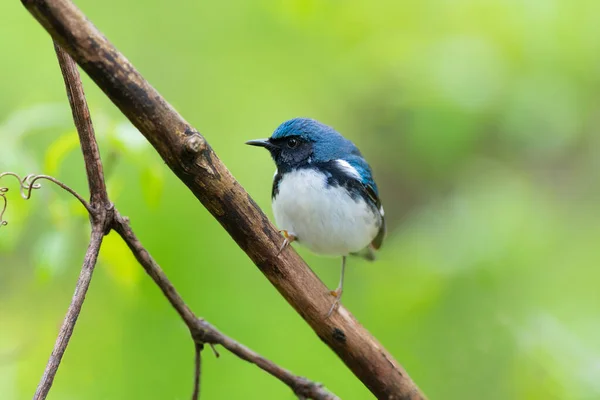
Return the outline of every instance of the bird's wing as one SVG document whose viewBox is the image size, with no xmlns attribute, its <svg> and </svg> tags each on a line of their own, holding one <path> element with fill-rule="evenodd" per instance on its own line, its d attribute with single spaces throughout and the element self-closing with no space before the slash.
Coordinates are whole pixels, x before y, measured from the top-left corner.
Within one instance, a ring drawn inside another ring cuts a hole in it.
<svg viewBox="0 0 600 400">
<path fill-rule="evenodd" d="M 356 171 L 357 171 L 361 178 L 361 182 L 368 197 L 376 207 L 377 210 L 381 218 L 381 224 L 378 233 L 370 245 L 374 250 L 378 250 L 381 246 L 385 237 L 386 231 L 386 227 L 384 215 L 384 210 L 379 197 L 377 186 L 373 178 L 371 169 L 367 162 L 360 156 L 352 156 L 345 159 Z"/>
<path fill-rule="evenodd" d="M 380 200 L 377 194 L 374 190 L 372 186 L 366 184 L 366 190 L 370 198 L 374 201 L 376 205 L 381 218 L 381 224 L 378 232 L 376 236 L 371 243 L 371 245 L 376 251 L 380 248 L 382 244 L 386 234 L 386 226 L 384 214 L 384 210 Z"/>
</svg>

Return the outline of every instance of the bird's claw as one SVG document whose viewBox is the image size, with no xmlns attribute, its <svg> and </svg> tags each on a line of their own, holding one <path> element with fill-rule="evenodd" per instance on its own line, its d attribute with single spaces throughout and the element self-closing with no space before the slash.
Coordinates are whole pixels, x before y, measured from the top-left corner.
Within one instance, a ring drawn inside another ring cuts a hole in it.
<svg viewBox="0 0 600 400">
<path fill-rule="evenodd" d="M 339 307 L 341 298 L 342 292 L 341 288 L 338 288 L 335 290 L 330 291 L 330 293 L 334 298 L 335 296 L 335 300 L 331 307 L 326 315 L 326 318 L 329 318 L 335 310 Z"/>
<path fill-rule="evenodd" d="M 279 250 L 277 254 L 278 257 L 283 250 L 284 250 L 284 248 L 288 246 L 290 242 L 289 241 L 287 238 L 285 238 L 282 245 Z"/>
<path fill-rule="evenodd" d="M 334 310 L 338 308 L 340 304 L 340 299 L 338 298 L 337 297 L 326 315 L 326 318 L 328 318 L 333 314 Z"/>
<path fill-rule="evenodd" d="M 277 254 L 278 257 L 282 251 L 292 242 L 296 240 L 296 236 L 292 234 L 288 233 L 288 231 L 286 230 L 280 230 L 282 231 L 278 231 L 284 236 L 284 241 Z"/>
</svg>

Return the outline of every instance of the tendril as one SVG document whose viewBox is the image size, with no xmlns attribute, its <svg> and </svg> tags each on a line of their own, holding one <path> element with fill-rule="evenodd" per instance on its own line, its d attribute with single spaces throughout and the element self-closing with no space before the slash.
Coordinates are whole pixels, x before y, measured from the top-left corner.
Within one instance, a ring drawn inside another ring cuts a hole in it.
<svg viewBox="0 0 600 400">
<path fill-rule="evenodd" d="M 6 176 L 11 176 L 15 178 L 19 181 L 19 189 L 21 197 L 26 200 L 30 199 L 33 190 L 41 188 L 41 184 L 36 182 L 36 181 L 45 179 L 54 183 L 71 194 L 85 207 L 88 212 L 93 213 L 93 211 L 89 203 L 79 195 L 79 194 L 69 187 L 51 176 L 43 175 L 29 174 L 23 178 L 22 178 L 17 174 L 13 172 L 0 173 L 0 179 Z M 2 198 L 3 204 L 0 210 L 0 227 L 7 225 L 7 221 L 3 220 L 3 216 L 8 206 L 8 201 L 5 194 L 9 191 L 9 187 L 0 187 L 0 198 Z"/>
</svg>

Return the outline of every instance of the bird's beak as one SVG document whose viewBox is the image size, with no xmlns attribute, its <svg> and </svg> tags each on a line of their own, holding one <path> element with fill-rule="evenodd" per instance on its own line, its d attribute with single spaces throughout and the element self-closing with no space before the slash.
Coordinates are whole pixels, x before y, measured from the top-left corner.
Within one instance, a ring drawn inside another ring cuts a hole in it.
<svg viewBox="0 0 600 400">
<path fill-rule="evenodd" d="M 268 148 L 272 147 L 271 146 L 271 142 L 270 144 L 269 139 L 258 139 L 256 140 L 251 140 L 244 143 L 248 145 L 263 147 Z"/>
</svg>

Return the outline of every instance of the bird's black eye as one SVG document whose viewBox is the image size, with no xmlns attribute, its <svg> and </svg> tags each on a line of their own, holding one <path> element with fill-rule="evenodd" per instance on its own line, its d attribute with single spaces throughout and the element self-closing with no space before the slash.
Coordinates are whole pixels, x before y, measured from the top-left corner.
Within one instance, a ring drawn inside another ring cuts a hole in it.
<svg viewBox="0 0 600 400">
<path fill-rule="evenodd" d="M 289 138 L 287 142 L 287 146 L 291 149 L 292 149 L 298 146 L 299 142 L 296 138 Z"/>
</svg>

